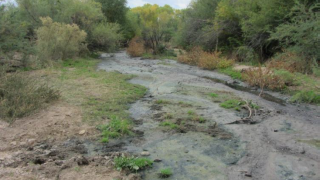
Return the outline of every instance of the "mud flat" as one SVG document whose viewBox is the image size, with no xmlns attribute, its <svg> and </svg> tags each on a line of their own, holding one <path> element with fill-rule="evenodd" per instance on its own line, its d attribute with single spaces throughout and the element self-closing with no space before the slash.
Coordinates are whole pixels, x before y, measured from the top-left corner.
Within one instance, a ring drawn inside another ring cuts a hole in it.
<svg viewBox="0 0 320 180">
<path fill-rule="evenodd" d="M 136 58 L 129 58 L 123 51 L 110 56 L 106 54 L 102 56 L 103 60 L 98 67 L 99 70 L 116 71 L 126 74 L 132 74 L 136 76 L 129 82 L 142 85 L 149 89 L 148 94 L 142 99 L 131 106 L 130 112 L 135 124 L 134 129 L 141 134 L 135 138 L 123 143 L 121 147 L 123 152 L 139 155 L 142 152 L 148 152 L 150 158 L 156 160 L 153 168 L 143 172 L 143 179 L 160 179 L 157 174 L 160 169 L 168 167 L 172 169 L 174 175 L 168 179 L 185 179 L 200 180 L 204 179 L 221 180 L 228 179 L 233 180 L 237 179 L 278 180 L 290 179 L 295 180 L 320 180 L 320 151 L 318 143 L 320 138 L 320 107 L 309 105 L 294 105 L 284 102 L 288 98 L 278 93 L 269 92 L 269 97 L 261 98 L 255 93 L 249 92 L 250 88 L 245 83 L 235 82 L 230 77 L 211 71 L 207 71 L 187 65 L 181 64 L 171 60 L 152 60 Z M 242 109 L 235 110 L 222 108 L 220 104 L 229 99 L 239 99 L 252 102 L 259 107 L 253 118 L 256 123 L 250 125 L 246 124 L 229 124 L 247 116 L 247 112 Z M 236 87 L 229 84 L 236 83 Z"/>
</svg>

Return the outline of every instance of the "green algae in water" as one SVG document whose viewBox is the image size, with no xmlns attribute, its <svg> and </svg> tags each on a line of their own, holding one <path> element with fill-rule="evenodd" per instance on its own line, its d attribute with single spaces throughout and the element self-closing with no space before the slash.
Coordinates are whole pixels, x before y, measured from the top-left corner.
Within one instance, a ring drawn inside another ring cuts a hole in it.
<svg viewBox="0 0 320 180">
<path fill-rule="evenodd" d="M 300 142 L 308 144 L 314 146 L 319 149 L 320 149 L 320 140 L 316 139 L 311 139 L 313 140 L 298 140 L 298 142 Z"/>
</svg>

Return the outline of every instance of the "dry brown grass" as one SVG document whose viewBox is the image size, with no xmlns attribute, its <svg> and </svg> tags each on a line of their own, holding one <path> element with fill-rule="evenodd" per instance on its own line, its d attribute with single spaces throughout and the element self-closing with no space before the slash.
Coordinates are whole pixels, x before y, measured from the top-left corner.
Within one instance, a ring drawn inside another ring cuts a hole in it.
<svg viewBox="0 0 320 180">
<path fill-rule="evenodd" d="M 184 55 L 182 55 L 178 57 L 178 61 L 184 63 L 192 65 L 196 65 L 204 69 L 212 70 L 215 69 L 221 69 L 229 67 L 233 65 L 234 64 L 234 60 L 231 60 L 221 57 L 221 52 L 214 52 L 212 53 L 203 51 L 200 47 L 195 47 L 189 52 Z"/>
<path fill-rule="evenodd" d="M 254 86 L 260 87 L 261 91 L 262 94 L 264 92 L 262 91 L 266 88 L 273 90 L 280 90 L 285 88 L 286 86 L 285 80 L 279 76 L 275 75 L 271 69 L 267 68 L 261 68 L 261 66 L 258 68 L 254 68 L 246 70 L 243 74 L 242 73 L 244 79 L 249 85 Z"/>
<path fill-rule="evenodd" d="M 304 73 L 308 67 L 306 67 L 307 65 L 305 61 L 296 53 L 287 51 L 285 51 L 285 52 L 281 54 L 267 62 L 267 67 L 271 69 L 282 69 L 286 70 L 290 72 L 297 72 Z"/>
<path fill-rule="evenodd" d="M 129 45 L 129 47 L 127 49 L 127 53 L 132 57 L 138 57 L 142 56 L 145 52 L 144 43 L 142 39 L 138 37 L 133 38 L 130 42 Z"/>
</svg>

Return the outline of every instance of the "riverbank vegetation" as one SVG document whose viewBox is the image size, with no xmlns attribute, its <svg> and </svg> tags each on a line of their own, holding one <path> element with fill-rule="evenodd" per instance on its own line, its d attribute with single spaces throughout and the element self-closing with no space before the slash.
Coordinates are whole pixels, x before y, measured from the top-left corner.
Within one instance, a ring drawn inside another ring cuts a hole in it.
<svg viewBox="0 0 320 180">
<path fill-rule="evenodd" d="M 40 84 L 32 80 L 27 84 L 20 81 L 25 78 L 24 71 L 37 70 L 50 67 L 62 67 L 62 77 L 67 74 L 64 64 L 71 64 L 79 68 L 76 62 L 85 65 L 84 61 L 89 61 L 89 70 L 92 66 L 89 56 L 96 55 L 98 51 L 109 52 L 115 52 L 120 48 L 127 47 L 127 54 L 133 57 L 142 57 L 146 59 L 176 59 L 180 62 L 198 66 L 208 70 L 217 70 L 236 79 L 242 80 L 253 86 L 257 86 L 262 92 L 267 89 L 288 93 L 293 96 L 291 101 L 320 104 L 319 71 L 320 27 L 319 2 L 309 0 L 273 0 L 269 1 L 257 0 L 252 1 L 238 0 L 200 0 L 192 1 L 187 9 L 177 10 L 168 5 L 162 6 L 147 4 L 140 7 L 128 8 L 125 0 L 47 0 L 18 0 L 13 3 L 0 3 L 0 64 L 4 73 L 1 77 L 0 111 L 7 117 L 14 118 L 30 114 L 35 109 L 39 108 L 42 104 L 58 98 L 59 94 L 65 94 L 45 83 Z M 78 76 L 86 72 L 90 76 L 100 76 L 100 72 L 96 74 L 81 66 Z M 19 100 L 20 107 L 10 106 L 18 102 L 11 93 L 25 94 Z M 121 84 L 125 84 L 126 76 L 111 74 Z M 41 100 L 37 102 L 31 102 L 36 92 L 41 95 Z M 236 69 L 239 64 L 250 68 L 242 69 Z M 142 91 L 130 89 L 135 93 L 143 95 Z M 90 99 L 95 103 L 104 107 L 98 100 Z M 124 97 L 125 102 L 130 102 L 131 97 Z M 120 87 L 127 88 L 127 84 Z M 24 90 L 30 93 L 22 93 Z M 94 112 L 99 116 L 99 112 Z"/>
</svg>

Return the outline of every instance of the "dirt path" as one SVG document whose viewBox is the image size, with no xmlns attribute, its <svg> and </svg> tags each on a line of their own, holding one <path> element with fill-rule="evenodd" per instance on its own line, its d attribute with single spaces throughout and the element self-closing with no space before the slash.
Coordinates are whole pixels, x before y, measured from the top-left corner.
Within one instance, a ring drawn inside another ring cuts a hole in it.
<svg viewBox="0 0 320 180">
<path fill-rule="evenodd" d="M 216 180 L 228 179 L 233 180 L 251 179 L 262 180 L 320 180 L 320 149 L 319 145 L 320 133 L 320 108 L 312 105 L 283 105 L 263 99 L 254 94 L 237 90 L 222 83 L 217 83 L 207 78 L 219 79 L 224 82 L 235 83 L 228 77 L 215 72 L 202 70 L 196 67 L 180 64 L 175 61 L 145 60 L 128 58 L 122 51 L 111 58 L 105 53 L 103 62 L 99 65 L 99 69 L 137 75 L 131 82 L 145 86 L 149 89 L 148 95 L 133 105 L 130 112 L 135 121 L 135 129 L 144 133 L 141 137 L 128 141 L 114 141 L 114 145 L 121 144 L 124 152 L 139 154 L 143 151 L 149 151 L 150 158 L 161 160 L 159 163 L 155 163 L 154 167 L 144 173 L 144 179 L 158 179 L 157 172 L 164 167 L 171 167 L 174 173 L 171 179 L 184 179 L 201 180 L 205 179 Z M 251 101 L 261 107 L 254 118 L 257 123 L 252 125 L 242 124 L 226 125 L 248 115 L 243 111 L 226 110 L 220 107 L 219 103 L 230 97 Z M 211 98 L 209 93 L 216 93 L 220 98 Z M 275 95 L 285 100 L 286 97 L 273 93 Z M 246 86 L 242 82 L 238 86 Z"/>
</svg>

